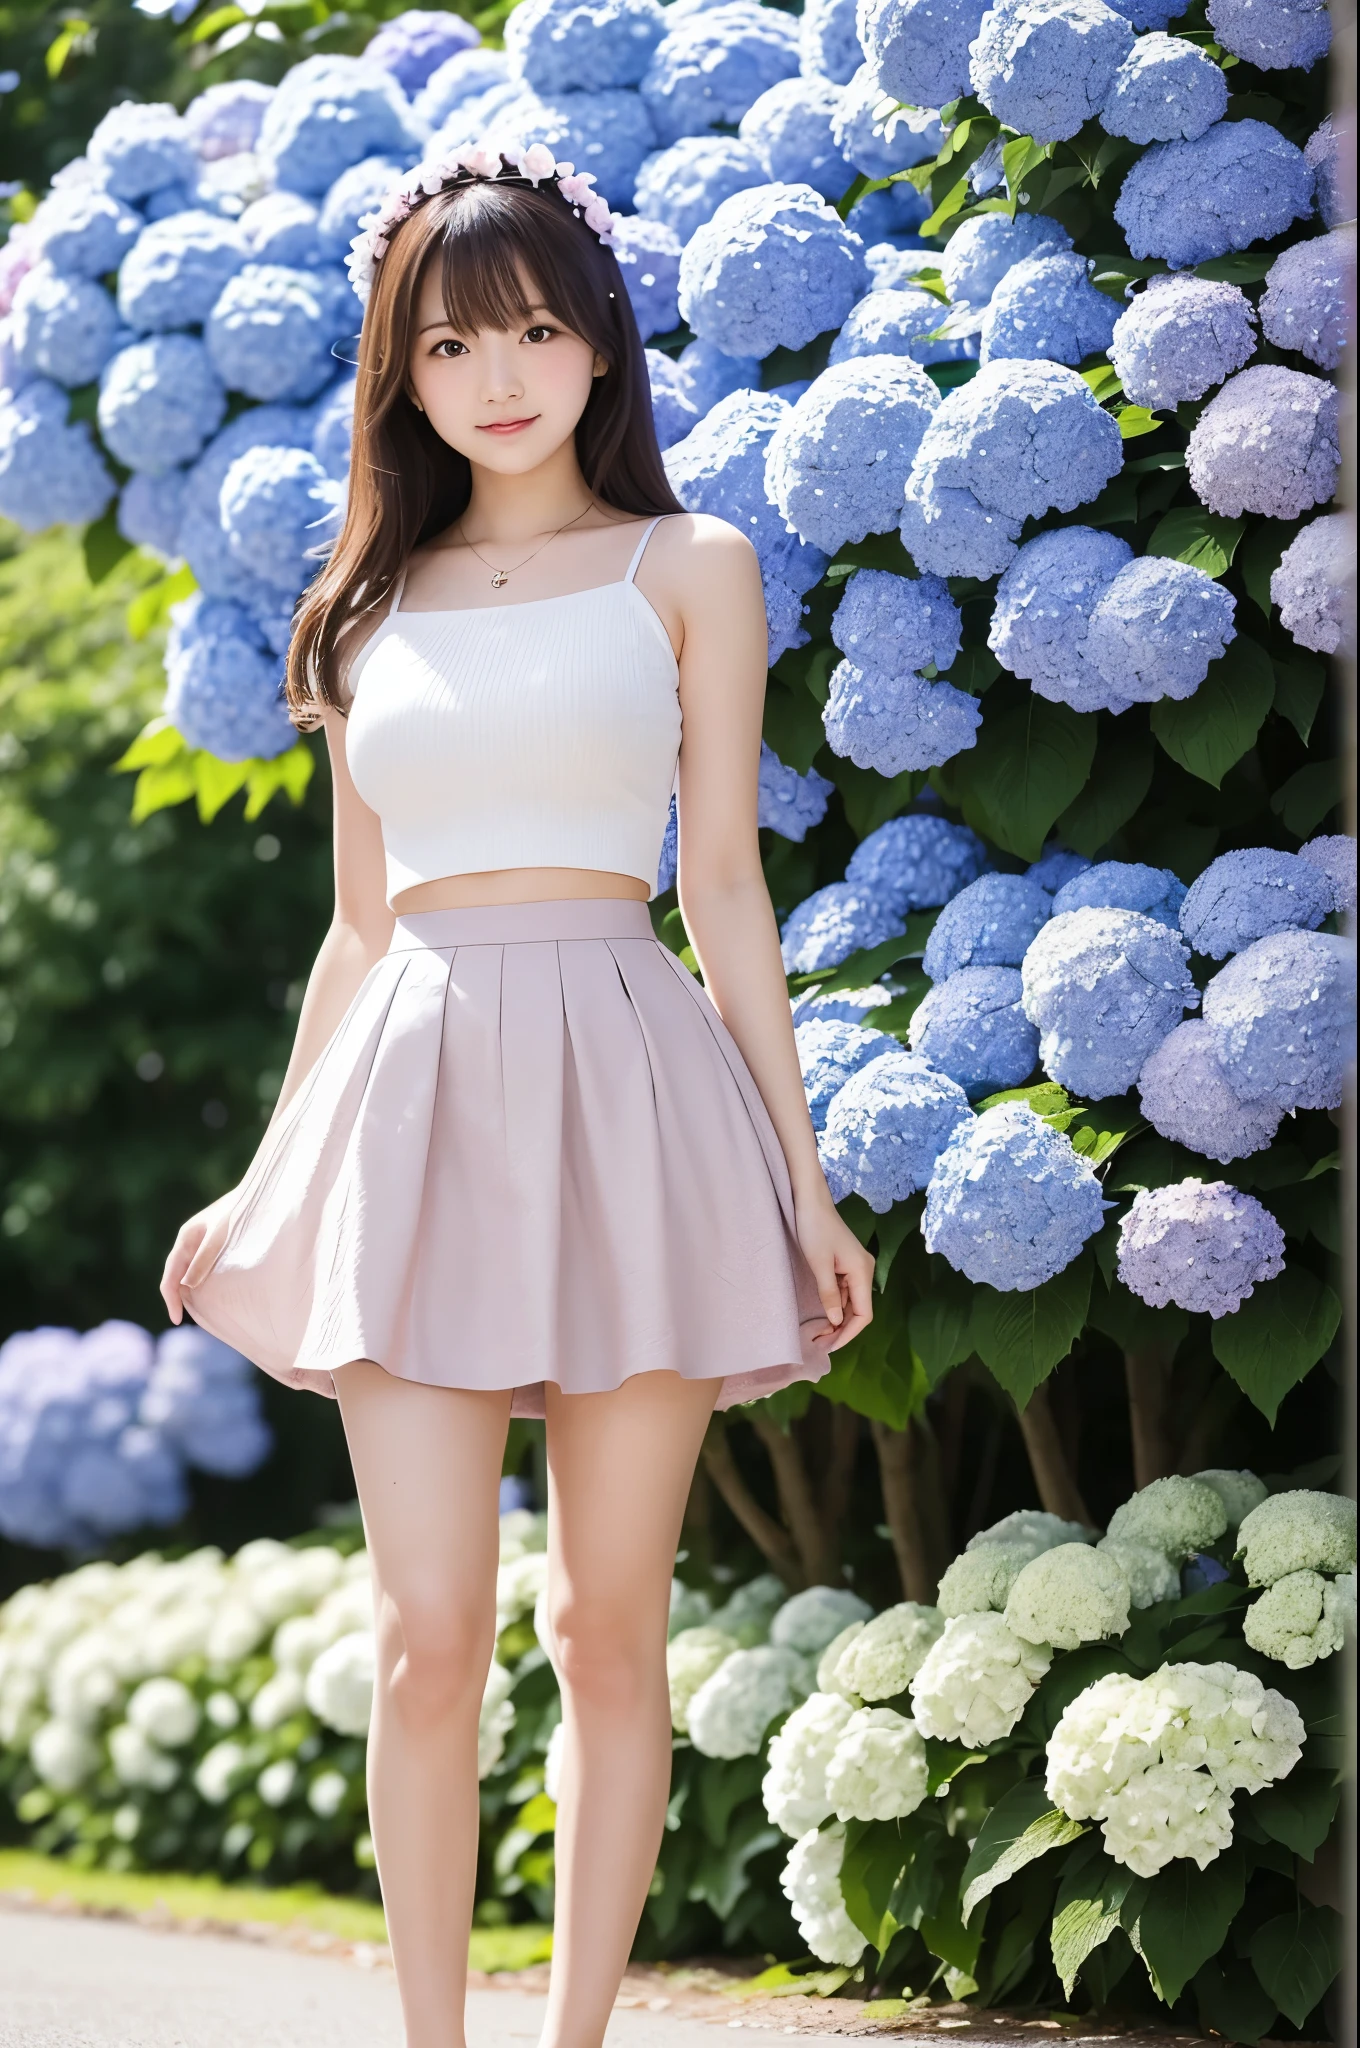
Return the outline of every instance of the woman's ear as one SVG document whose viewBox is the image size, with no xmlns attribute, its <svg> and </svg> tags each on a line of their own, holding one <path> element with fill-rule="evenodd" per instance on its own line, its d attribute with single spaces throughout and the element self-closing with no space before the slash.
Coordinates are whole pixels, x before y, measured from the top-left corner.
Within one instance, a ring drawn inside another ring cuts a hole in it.
<svg viewBox="0 0 1360 2048">
<path fill-rule="evenodd" d="M 592 377 L 597 380 L 607 374 L 610 366 L 608 362 L 600 354 L 596 353 L 593 362 Z"/>
</svg>

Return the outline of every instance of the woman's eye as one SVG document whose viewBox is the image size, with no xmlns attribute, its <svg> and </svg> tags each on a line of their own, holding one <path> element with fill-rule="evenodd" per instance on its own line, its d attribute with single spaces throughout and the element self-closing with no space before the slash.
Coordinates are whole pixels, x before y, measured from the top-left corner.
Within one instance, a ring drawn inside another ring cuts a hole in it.
<svg viewBox="0 0 1360 2048">
<path fill-rule="evenodd" d="M 532 343 L 539 343 L 550 339 L 554 331 L 551 327 L 544 325 L 533 325 L 526 331 L 525 339 Z"/>
<path fill-rule="evenodd" d="M 433 352 L 436 356 L 442 356 L 446 359 L 452 359 L 467 352 L 464 344 L 455 339 L 448 338 L 435 345 Z"/>
</svg>

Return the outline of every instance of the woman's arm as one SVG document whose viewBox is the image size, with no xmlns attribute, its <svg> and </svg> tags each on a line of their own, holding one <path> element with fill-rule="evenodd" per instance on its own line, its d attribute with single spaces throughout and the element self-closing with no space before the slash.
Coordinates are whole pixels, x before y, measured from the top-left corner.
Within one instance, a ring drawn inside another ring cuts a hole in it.
<svg viewBox="0 0 1360 2048">
<path fill-rule="evenodd" d="M 872 1260 L 834 1208 L 821 1167 L 800 1073 L 776 925 L 760 862 L 757 832 L 757 786 L 767 659 L 767 628 L 758 562 L 748 541 L 722 521 L 695 518 L 668 522 L 655 574 L 684 626 L 679 670 L 684 732 L 679 765 L 679 892 L 682 912 L 709 994 L 745 1060 L 771 1118 L 790 1171 L 799 1240 L 833 1329 L 824 1340 L 837 1349 L 871 1319 Z"/>
</svg>

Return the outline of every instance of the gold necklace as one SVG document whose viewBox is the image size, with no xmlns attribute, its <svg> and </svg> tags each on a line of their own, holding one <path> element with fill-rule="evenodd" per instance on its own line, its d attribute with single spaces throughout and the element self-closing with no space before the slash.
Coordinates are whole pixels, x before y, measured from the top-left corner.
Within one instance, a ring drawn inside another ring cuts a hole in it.
<svg viewBox="0 0 1360 2048">
<path fill-rule="evenodd" d="M 464 543 L 485 566 L 492 569 L 491 586 L 498 591 L 503 587 L 512 573 L 516 573 L 530 562 L 564 531 L 579 522 L 594 506 L 593 496 L 582 512 L 558 528 L 542 543 L 513 568 L 499 567 L 488 560 L 467 535 L 461 518 L 457 529 Z"/>
</svg>

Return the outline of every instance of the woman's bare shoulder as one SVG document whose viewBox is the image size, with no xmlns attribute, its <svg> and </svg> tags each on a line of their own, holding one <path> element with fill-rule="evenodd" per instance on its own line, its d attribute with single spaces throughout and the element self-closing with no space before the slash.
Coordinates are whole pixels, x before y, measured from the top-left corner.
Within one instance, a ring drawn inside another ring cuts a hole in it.
<svg viewBox="0 0 1360 2048">
<path fill-rule="evenodd" d="M 664 519 L 649 545 L 649 555 L 655 555 L 659 569 L 672 581 L 677 595 L 713 590 L 714 579 L 737 584 L 759 575 L 754 546 L 739 529 L 723 519 L 707 514 L 682 513 Z"/>
</svg>

